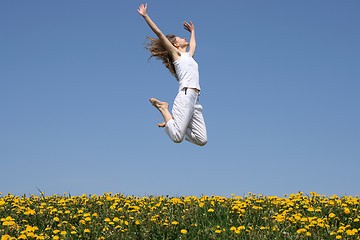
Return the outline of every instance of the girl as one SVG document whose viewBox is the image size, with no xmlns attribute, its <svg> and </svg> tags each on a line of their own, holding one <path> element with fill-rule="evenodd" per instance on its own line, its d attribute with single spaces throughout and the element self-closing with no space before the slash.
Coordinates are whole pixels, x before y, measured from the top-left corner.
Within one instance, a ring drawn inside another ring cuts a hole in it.
<svg viewBox="0 0 360 240">
<path fill-rule="evenodd" d="M 154 98 L 149 99 L 153 106 L 159 110 L 164 119 L 163 123 L 158 124 L 159 127 L 164 127 L 165 131 L 172 140 L 177 143 L 182 142 L 184 138 L 192 143 L 203 146 L 207 143 L 207 135 L 206 128 L 202 112 L 202 107 L 199 103 L 199 94 L 200 90 L 199 79 L 198 65 L 193 58 L 196 46 L 195 37 L 195 31 L 194 26 L 190 20 L 190 24 L 184 22 L 184 28 L 191 33 L 190 44 L 185 39 L 172 35 L 164 35 L 150 18 L 147 12 L 147 3 L 144 7 L 143 3 L 138 10 L 139 14 L 143 17 L 153 32 L 157 35 L 158 39 L 147 37 L 151 41 L 147 45 L 146 49 L 150 51 L 153 57 L 162 60 L 166 67 L 170 70 L 171 74 L 175 76 L 179 83 L 179 90 L 173 105 L 172 114 L 168 110 L 169 104 L 166 102 L 162 102 Z M 187 52 L 188 47 L 189 51 Z"/>
</svg>

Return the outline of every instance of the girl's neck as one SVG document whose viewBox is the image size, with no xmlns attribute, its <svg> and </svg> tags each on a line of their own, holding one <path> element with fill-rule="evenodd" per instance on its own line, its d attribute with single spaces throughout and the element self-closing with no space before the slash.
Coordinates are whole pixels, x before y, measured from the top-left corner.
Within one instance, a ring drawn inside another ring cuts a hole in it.
<svg viewBox="0 0 360 240">
<path fill-rule="evenodd" d="M 184 52 L 186 52 L 187 48 L 188 47 L 183 47 L 185 48 L 179 48 L 178 47 L 179 51 Z"/>
</svg>

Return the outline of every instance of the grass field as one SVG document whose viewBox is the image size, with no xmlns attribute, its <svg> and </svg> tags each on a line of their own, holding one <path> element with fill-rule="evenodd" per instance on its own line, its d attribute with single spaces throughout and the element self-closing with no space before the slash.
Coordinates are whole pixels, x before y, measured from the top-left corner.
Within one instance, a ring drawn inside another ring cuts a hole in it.
<svg viewBox="0 0 360 240">
<path fill-rule="evenodd" d="M 119 194 L 106 193 L 100 196 L 94 195 L 70 196 L 66 194 L 49 196 L 15 196 L 10 194 L 4 195 L 0 193 L 0 232 L 1 240 L 8 239 L 155 239 L 359 239 L 360 223 L 359 196 L 324 197 L 312 192 L 308 197 L 302 193 L 286 195 L 284 197 L 256 195 L 251 193 L 241 197 L 233 195 L 231 197 L 207 196 L 198 197 L 188 196 L 179 197 L 159 196 L 138 197 Z"/>
</svg>

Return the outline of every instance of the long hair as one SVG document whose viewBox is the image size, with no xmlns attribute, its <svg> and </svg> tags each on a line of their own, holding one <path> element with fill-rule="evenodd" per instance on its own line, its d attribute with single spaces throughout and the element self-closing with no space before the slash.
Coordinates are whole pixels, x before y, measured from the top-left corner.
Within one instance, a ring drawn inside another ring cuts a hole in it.
<svg viewBox="0 0 360 240">
<path fill-rule="evenodd" d="M 147 43 L 145 48 L 151 52 L 151 55 L 148 60 L 153 57 L 155 57 L 160 60 L 162 60 L 163 64 L 168 68 L 171 74 L 178 80 L 178 77 L 176 73 L 174 63 L 173 65 L 173 60 L 171 56 L 160 40 L 155 38 L 150 37 L 146 37 L 151 41 Z M 176 36 L 171 34 L 166 36 L 166 38 L 173 44 L 177 43 L 176 42 Z"/>
</svg>

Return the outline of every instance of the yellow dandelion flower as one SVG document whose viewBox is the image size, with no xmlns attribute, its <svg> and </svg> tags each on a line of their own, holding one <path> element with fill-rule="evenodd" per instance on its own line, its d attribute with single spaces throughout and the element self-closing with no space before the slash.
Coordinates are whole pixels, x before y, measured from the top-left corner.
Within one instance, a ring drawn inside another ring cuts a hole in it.
<svg viewBox="0 0 360 240">
<path fill-rule="evenodd" d="M 23 213 L 26 215 L 35 215 L 36 214 L 35 210 L 33 210 L 29 208 Z"/>
<path fill-rule="evenodd" d="M 1 238 L 1 240 L 10 240 L 11 238 L 11 236 L 9 235 L 3 235 Z"/>
<path fill-rule="evenodd" d="M 337 239 L 341 239 L 343 237 L 341 235 L 337 235 L 336 238 Z"/>
<path fill-rule="evenodd" d="M 210 212 L 214 212 L 214 209 L 211 208 L 207 211 Z"/>
<path fill-rule="evenodd" d="M 189 232 L 185 229 L 182 229 L 181 232 L 183 234 L 187 234 Z"/>
<path fill-rule="evenodd" d="M 4 221 L 2 225 L 5 226 L 12 226 L 16 224 L 14 221 Z"/>
<path fill-rule="evenodd" d="M 171 222 L 172 225 L 176 225 L 180 224 L 176 221 Z"/>
<path fill-rule="evenodd" d="M 330 218 L 334 218 L 336 215 L 334 213 L 330 213 L 329 216 Z"/>
<path fill-rule="evenodd" d="M 216 233 L 221 233 L 223 231 L 219 229 L 214 232 Z"/>
<path fill-rule="evenodd" d="M 90 230 L 89 229 L 85 229 L 84 232 L 85 233 L 90 233 Z"/>
<path fill-rule="evenodd" d="M 326 225 L 323 223 L 318 223 L 317 225 L 320 227 L 324 227 Z"/>
<path fill-rule="evenodd" d="M 68 233 L 65 231 L 61 231 L 60 235 L 61 234 L 62 235 L 66 235 Z"/>
<path fill-rule="evenodd" d="M 140 225 L 140 221 L 136 220 L 135 223 L 136 225 Z"/>
</svg>

